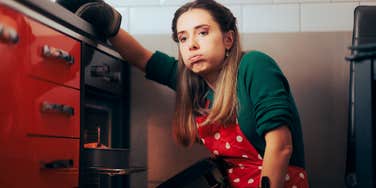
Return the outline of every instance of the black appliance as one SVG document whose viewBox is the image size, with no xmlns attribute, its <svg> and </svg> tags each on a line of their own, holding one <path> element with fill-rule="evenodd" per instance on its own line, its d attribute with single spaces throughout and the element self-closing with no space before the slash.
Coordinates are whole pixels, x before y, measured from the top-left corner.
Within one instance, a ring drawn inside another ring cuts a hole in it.
<svg viewBox="0 0 376 188">
<path fill-rule="evenodd" d="M 372 188 L 376 187 L 376 182 L 375 178 L 376 172 L 376 88 L 376 68 L 375 64 L 376 56 L 376 6 L 359 6 L 355 9 L 354 16 L 353 44 L 350 48 L 352 52 L 351 56 L 345 57 L 350 63 L 350 85 L 348 137 L 347 153 L 345 179 L 347 187 L 356 188 Z"/>
<path fill-rule="evenodd" d="M 112 56 L 89 45 L 83 43 L 82 48 L 82 63 L 81 90 L 81 130 L 80 153 L 80 187 L 100 188 L 105 187 L 129 187 L 129 179 L 128 174 L 131 173 L 129 162 L 129 130 L 130 126 L 129 115 L 130 117 L 129 90 L 130 79 L 129 72 L 129 65 L 121 60 Z"/>
</svg>

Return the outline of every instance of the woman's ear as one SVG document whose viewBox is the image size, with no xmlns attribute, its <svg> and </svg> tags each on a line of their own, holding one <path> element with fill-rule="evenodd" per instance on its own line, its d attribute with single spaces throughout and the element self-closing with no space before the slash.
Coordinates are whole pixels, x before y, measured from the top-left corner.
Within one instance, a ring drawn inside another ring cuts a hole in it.
<svg viewBox="0 0 376 188">
<path fill-rule="evenodd" d="M 224 34 L 224 42 L 225 48 L 228 50 L 229 49 L 233 46 L 234 40 L 234 31 L 232 30 L 228 31 Z"/>
</svg>

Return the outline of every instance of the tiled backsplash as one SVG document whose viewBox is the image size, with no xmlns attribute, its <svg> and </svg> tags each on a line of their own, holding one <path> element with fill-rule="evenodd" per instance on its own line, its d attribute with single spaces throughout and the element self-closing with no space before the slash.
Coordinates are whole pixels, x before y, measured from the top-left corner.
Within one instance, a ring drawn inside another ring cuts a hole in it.
<svg viewBox="0 0 376 188">
<path fill-rule="evenodd" d="M 310 32 L 333 31 L 352 31 L 353 23 L 353 12 L 355 7 L 359 5 L 376 5 L 376 0 L 218 0 L 222 3 L 229 7 L 238 19 L 239 28 L 241 33 L 290 32 Z M 170 31 L 173 14 L 177 8 L 188 1 L 186 0 L 105 0 L 119 10 L 123 16 L 123 20 L 122 27 L 132 34 L 168 34 L 172 32 Z"/>
</svg>

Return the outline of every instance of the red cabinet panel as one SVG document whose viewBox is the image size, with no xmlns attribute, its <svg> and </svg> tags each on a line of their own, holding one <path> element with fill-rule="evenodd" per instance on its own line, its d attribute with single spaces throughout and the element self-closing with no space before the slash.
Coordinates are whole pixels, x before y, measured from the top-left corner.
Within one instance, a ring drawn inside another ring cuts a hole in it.
<svg viewBox="0 0 376 188">
<path fill-rule="evenodd" d="M 13 128 L 18 129 L 15 125 L 19 120 L 17 116 L 21 109 L 19 105 L 23 100 L 16 95 L 22 91 L 22 86 L 25 75 L 25 70 L 23 65 L 29 63 L 30 58 L 28 57 L 30 53 L 28 42 L 29 42 L 30 27 L 27 24 L 27 19 L 19 13 L 13 10 L 0 5 L 0 26 L 2 31 L 0 33 L 0 108 L 0 124 L 5 126 L 0 126 L 0 137 L 6 139 L 13 135 L 6 135 L 4 131 L 13 131 Z M 12 41 L 12 37 L 17 37 L 18 41 Z"/>
<path fill-rule="evenodd" d="M 80 42 L 37 22 L 10 8 L 0 4 L 0 127 L 0 145 L 1 149 L 0 160 L 0 170 L 4 173 L 0 177 L 0 187 L 78 187 L 78 176 L 80 116 Z M 41 168 L 41 162 L 46 164 L 60 160 L 73 162 L 72 168 L 45 169 Z M 51 53 L 60 53 L 60 58 L 45 57 L 42 52 L 44 44 L 53 48 Z M 74 60 L 73 65 L 69 58 L 70 54 Z M 52 138 L 54 137 L 67 137 L 65 138 Z M 37 137 L 42 136 L 53 136 L 51 137 Z"/>
<path fill-rule="evenodd" d="M 30 138 L 30 144 L 33 149 L 32 156 L 32 165 L 30 171 L 30 176 L 33 176 L 34 182 L 35 184 L 31 187 L 36 187 L 40 188 L 44 187 L 49 188 L 54 187 L 70 188 L 74 187 L 78 187 L 78 178 L 79 156 L 79 139 L 49 138 Z"/>
<path fill-rule="evenodd" d="M 29 23 L 31 27 L 31 37 L 30 47 L 31 53 L 31 60 L 27 68 L 31 75 L 53 82 L 76 88 L 80 88 L 80 74 L 79 70 L 80 66 L 80 42 L 73 39 L 40 23 L 29 18 Z"/>
<path fill-rule="evenodd" d="M 0 35 L 0 145 L 1 149 L 0 160 L 0 169 L 5 175 L 0 176 L 0 187 L 23 187 L 24 183 L 19 180 L 20 171 L 30 165 L 30 156 L 25 129 L 22 123 L 27 121 L 25 116 L 20 115 L 24 113 L 23 108 L 24 98 L 18 93 L 22 93 L 23 80 L 26 78 L 23 65 L 29 63 L 29 47 L 28 45 L 30 33 L 30 28 L 27 24 L 27 20 L 25 16 L 0 4 L 0 27 L 2 27 L 2 31 Z M 18 39 L 16 42 L 11 40 L 15 35 Z M 24 181 L 32 180 L 29 177 L 25 177 Z"/>
<path fill-rule="evenodd" d="M 80 129 L 80 90 L 70 88 L 31 78 L 26 80 L 27 90 L 30 91 L 26 97 L 28 102 L 25 107 L 26 113 L 31 117 L 31 121 L 26 124 L 28 133 L 31 134 L 57 136 L 74 137 L 78 138 Z"/>
</svg>

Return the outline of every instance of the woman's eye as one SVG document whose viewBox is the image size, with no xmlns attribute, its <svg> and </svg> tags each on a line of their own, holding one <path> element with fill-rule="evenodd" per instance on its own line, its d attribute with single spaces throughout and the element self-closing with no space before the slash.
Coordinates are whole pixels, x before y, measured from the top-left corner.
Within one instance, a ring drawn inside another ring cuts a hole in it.
<svg viewBox="0 0 376 188">
<path fill-rule="evenodd" d="M 186 41 L 186 37 L 181 37 L 180 39 L 179 37 L 179 42 L 182 43 L 184 43 Z"/>
<path fill-rule="evenodd" d="M 209 33 L 206 31 L 202 31 L 198 33 L 200 34 L 198 35 L 205 36 Z"/>
</svg>

